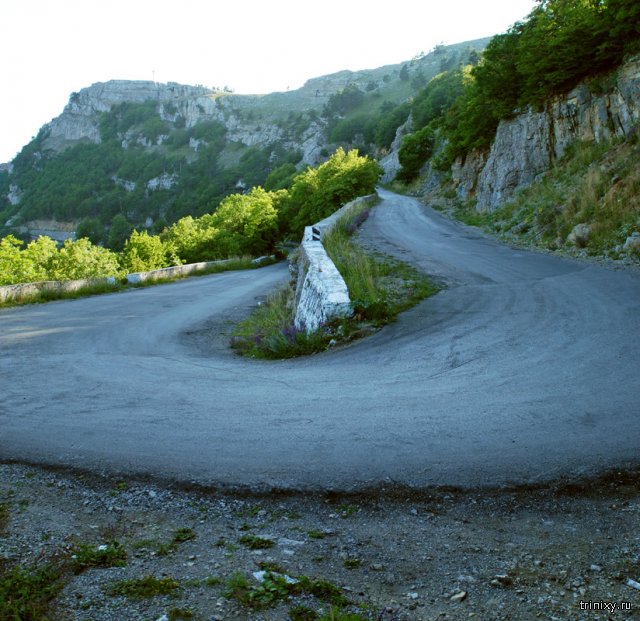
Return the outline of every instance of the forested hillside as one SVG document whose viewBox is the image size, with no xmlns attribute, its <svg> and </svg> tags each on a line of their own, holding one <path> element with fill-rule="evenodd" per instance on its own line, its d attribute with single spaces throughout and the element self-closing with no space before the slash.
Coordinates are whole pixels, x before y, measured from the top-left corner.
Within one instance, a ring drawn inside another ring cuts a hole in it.
<svg viewBox="0 0 640 621">
<path fill-rule="evenodd" d="M 437 73 L 475 60 L 489 39 L 449 46 L 440 46 L 403 64 L 356 72 L 347 71 L 310 80 L 296 91 L 251 97 L 202 87 L 119 81 L 94 85 L 72 95 L 64 113 L 45 127 L 0 174 L 0 236 L 10 233 L 28 242 L 32 230 L 61 227 L 118 252 L 134 228 L 157 234 L 184 216 L 198 217 L 214 211 L 225 196 L 263 186 L 267 191 L 288 188 L 297 173 L 326 161 L 337 147 L 358 148 L 361 154 L 379 157 L 387 151 L 398 127 L 409 115 L 408 100 Z"/>
<path fill-rule="evenodd" d="M 352 150 L 347 154 L 340 148 L 326 162 L 316 168 L 309 168 L 293 177 L 290 189 L 268 191 L 258 186 L 246 193 L 226 196 L 214 212 L 195 218 L 187 215 L 165 229 L 157 236 L 144 230 L 128 232 L 120 252 L 116 252 L 94 244 L 88 239 L 66 240 L 60 249 L 50 237 L 42 236 L 26 244 L 10 234 L 0 241 L 0 285 L 47 280 L 63 280 L 122 275 L 187 263 L 247 255 L 255 256 L 274 252 L 277 243 L 288 237 L 299 238 L 305 224 L 322 219 L 353 198 L 373 192 L 381 171 L 377 162 Z"/>
<path fill-rule="evenodd" d="M 482 54 L 482 61 L 475 66 L 469 65 L 453 69 L 436 77 L 412 101 L 410 107 L 413 118 L 413 133 L 405 138 L 399 155 L 402 168 L 400 179 L 409 180 L 416 176 L 420 168 L 432 155 L 437 141 L 441 146 L 433 163 L 440 170 L 448 170 L 455 159 L 475 149 L 486 150 L 490 146 L 500 120 L 515 116 L 528 106 L 539 107 L 554 95 L 566 92 L 586 78 L 594 79 L 593 88 L 603 90 L 612 85 L 594 80 L 621 65 L 624 58 L 640 50 L 640 4 L 634 0 L 540 0 L 537 6 L 526 19 L 517 23 L 506 33 L 493 37 Z"/>
<path fill-rule="evenodd" d="M 199 87 L 119 82 L 97 84 L 72 95 L 64 113 L 42 129 L 9 166 L 0 167 L 0 224 L 5 262 L 5 283 L 69 273 L 61 268 L 33 269 L 24 265 L 61 263 L 60 252 L 70 257 L 91 256 L 97 270 L 150 269 L 168 264 L 221 258 L 234 254 L 271 252 L 279 240 L 298 237 L 305 223 L 318 219 L 359 192 L 370 192 L 380 171 L 373 159 L 397 152 L 397 179 L 416 190 L 415 180 L 427 171 L 439 171 L 434 177 L 444 195 L 462 193 L 450 181 L 471 159 L 484 166 L 502 123 L 549 108 L 549 101 L 584 83 L 592 97 L 618 89 L 616 69 L 640 49 L 640 5 L 634 0 L 541 0 L 527 17 L 493 39 L 438 47 L 403 64 L 358 72 L 344 72 L 310 80 L 300 90 L 263 96 L 241 96 Z M 537 215 L 515 207 L 497 223 L 512 222 L 514 212 L 526 219 L 553 222 L 536 237 L 561 247 L 577 224 L 598 223 L 597 249 L 625 244 L 625 235 L 637 230 L 639 214 L 634 192 L 635 168 L 616 164 L 604 154 L 602 167 L 615 171 L 616 196 L 632 197 L 610 218 L 601 212 L 609 190 L 603 180 L 588 206 L 568 212 L 563 205 L 540 205 Z M 41 220 L 75 230 L 76 237 L 88 239 L 81 253 L 70 240 L 62 250 L 49 240 L 22 246 Z M 622 139 L 634 140 L 628 121 Z M 474 199 L 474 181 L 462 198 Z M 530 170 L 527 184 L 545 169 Z M 566 187 L 576 186 L 559 173 Z M 637 153 L 633 147 L 616 153 Z M 619 127 L 608 132 L 618 137 Z"/>
</svg>

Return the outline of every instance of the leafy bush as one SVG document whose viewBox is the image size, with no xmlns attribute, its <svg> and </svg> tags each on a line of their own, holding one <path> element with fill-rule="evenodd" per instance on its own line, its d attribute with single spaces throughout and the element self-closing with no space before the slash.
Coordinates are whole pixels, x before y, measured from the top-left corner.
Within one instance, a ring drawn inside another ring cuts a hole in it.
<svg viewBox="0 0 640 621">
<path fill-rule="evenodd" d="M 224 199 L 211 218 L 211 225 L 225 232 L 227 248 L 225 255 L 250 253 L 257 254 L 264 254 L 272 249 L 276 241 L 278 229 L 278 219 L 277 206 L 286 194 L 284 190 L 277 192 L 267 192 L 262 188 L 253 188 L 248 194 L 233 194 Z"/>
<path fill-rule="evenodd" d="M 26 621 L 45 621 L 51 618 L 49 614 L 49 606 L 63 587 L 64 583 L 60 570 L 51 564 L 27 569 L 16 567 L 7 571 L 0 570 L 0 619 Z"/>
<path fill-rule="evenodd" d="M 129 273 L 133 273 L 158 269 L 179 264 L 180 260 L 171 250 L 171 246 L 165 245 L 159 236 L 155 236 L 149 235 L 146 231 L 140 232 L 134 230 L 130 237 L 125 243 L 124 248 L 120 257 L 120 263 L 125 272 Z"/>
<path fill-rule="evenodd" d="M 44 236 L 30 242 L 26 248 L 22 248 L 23 242 L 10 235 L 0 240 L 0 285 L 13 284 L 46 280 L 70 280 L 119 275 L 120 269 L 117 255 L 104 248 L 92 245 L 90 241 L 85 238 L 75 241 L 67 240 L 59 251 L 55 242 L 49 238 Z"/>
<path fill-rule="evenodd" d="M 372 193 L 382 170 L 377 162 L 366 157 L 361 157 L 355 149 L 347 153 L 340 147 L 327 161 L 316 168 L 309 168 L 295 177 L 288 199 L 284 201 L 280 214 L 281 228 L 295 236 L 300 236 L 305 225 L 316 222 L 328 216 L 344 204 L 358 196 Z"/>
<path fill-rule="evenodd" d="M 404 181 L 409 181 L 417 176 L 421 167 L 432 155 L 434 142 L 434 134 L 432 129 L 427 126 L 418 131 L 404 137 L 398 155 L 400 163 L 402 167 L 398 173 L 397 178 Z"/>
</svg>

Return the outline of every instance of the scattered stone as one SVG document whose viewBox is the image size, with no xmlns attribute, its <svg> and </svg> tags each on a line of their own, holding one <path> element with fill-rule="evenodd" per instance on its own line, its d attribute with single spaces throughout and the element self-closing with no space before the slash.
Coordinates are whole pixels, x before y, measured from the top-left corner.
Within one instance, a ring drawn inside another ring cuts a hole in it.
<svg viewBox="0 0 640 621">
<path fill-rule="evenodd" d="M 585 223 L 576 224 L 569 234 L 566 241 L 568 243 L 580 248 L 585 247 L 590 237 L 591 229 L 589 225 Z"/>
<path fill-rule="evenodd" d="M 491 582 L 491 586 L 498 587 L 504 587 L 512 585 L 513 581 L 511 577 L 507 574 L 496 574 Z"/>
<path fill-rule="evenodd" d="M 304 545 L 304 541 L 295 540 L 287 538 L 279 538 L 278 541 L 278 545 L 283 546 L 300 546 Z"/>
<path fill-rule="evenodd" d="M 252 574 L 258 582 L 263 582 L 267 573 L 278 576 L 282 578 L 289 584 L 295 584 L 299 581 L 287 575 L 276 572 L 270 572 L 262 570 L 261 571 L 257 571 Z"/>
<path fill-rule="evenodd" d="M 640 233 L 634 231 L 631 236 L 627 237 L 625 242 L 622 248 L 627 252 L 635 252 L 640 253 Z"/>
<path fill-rule="evenodd" d="M 464 601 L 467 597 L 467 595 L 468 595 L 466 591 L 461 591 L 450 597 L 450 601 L 455 602 L 460 602 Z"/>
<path fill-rule="evenodd" d="M 371 568 L 375 571 L 383 571 L 384 567 L 382 564 L 378 563 L 374 563 Z"/>
<path fill-rule="evenodd" d="M 409 599 L 414 599 L 412 600 L 418 599 L 419 595 L 417 592 L 410 592 L 406 594 Z"/>
<path fill-rule="evenodd" d="M 602 567 L 601 566 L 596 564 L 592 564 L 590 567 L 590 570 L 594 572 L 600 572 L 602 571 Z"/>
<path fill-rule="evenodd" d="M 630 578 L 629 578 L 626 583 L 629 586 L 635 589 L 640 590 L 640 583 Z"/>
</svg>

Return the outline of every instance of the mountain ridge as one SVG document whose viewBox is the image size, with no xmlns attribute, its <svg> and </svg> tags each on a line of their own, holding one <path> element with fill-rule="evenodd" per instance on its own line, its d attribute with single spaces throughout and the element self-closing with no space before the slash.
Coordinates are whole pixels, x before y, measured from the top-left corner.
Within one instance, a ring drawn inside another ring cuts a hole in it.
<svg viewBox="0 0 640 621">
<path fill-rule="evenodd" d="M 198 216 L 213 210 L 225 195 L 265 184 L 272 172 L 281 186 L 296 171 L 323 163 L 338 146 L 359 148 L 361 152 L 378 157 L 387 152 L 392 141 L 372 136 L 378 125 L 387 124 L 391 133 L 407 113 L 405 103 L 437 73 L 468 62 L 490 39 L 486 38 L 437 48 L 403 63 L 358 71 L 345 70 L 307 80 L 298 90 L 261 94 L 236 94 L 225 89 L 141 80 L 115 80 L 97 82 L 72 94 L 62 113 L 43 126 L 38 135 L 0 173 L 0 226 L 29 240 L 30 222 L 37 220 L 85 222 L 98 220 L 107 232 L 116 214 L 126 217 L 132 227 L 156 231 L 186 215 Z M 359 125 L 348 137 L 333 135 L 335 127 L 355 117 Z M 366 116 L 369 124 L 368 136 L 364 138 L 361 127 Z M 386 119 L 390 110 L 399 112 L 390 120 Z"/>
</svg>

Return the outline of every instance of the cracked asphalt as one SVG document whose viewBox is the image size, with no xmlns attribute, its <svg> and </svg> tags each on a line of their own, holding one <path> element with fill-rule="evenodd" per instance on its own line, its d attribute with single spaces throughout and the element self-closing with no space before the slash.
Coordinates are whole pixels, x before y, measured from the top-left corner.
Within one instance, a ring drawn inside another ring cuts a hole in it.
<svg viewBox="0 0 640 621">
<path fill-rule="evenodd" d="M 508 247 L 473 228 L 451 222 L 412 199 L 380 190 L 382 199 L 361 230 L 362 242 L 411 262 L 446 284 L 445 288 L 370 338 L 311 357 L 273 362 L 244 360 L 222 346 L 200 347 L 196 341 L 210 330 L 226 333 L 224 318 L 239 316 L 289 276 L 284 263 L 246 272 L 230 272 L 114 294 L 0 310 L 0 459 L 119 475 L 134 475 L 221 488 L 351 491 L 395 483 L 411 486 L 495 487 L 593 475 L 606 470 L 638 464 L 640 453 L 640 275 Z"/>
</svg>

